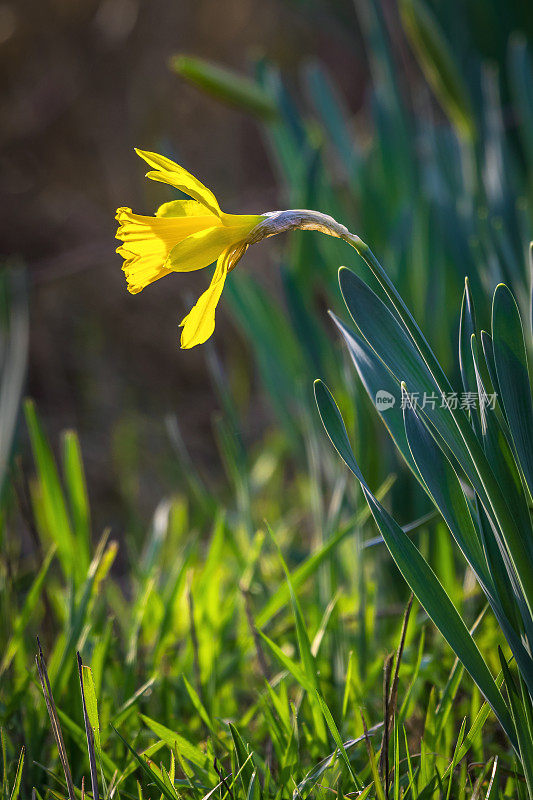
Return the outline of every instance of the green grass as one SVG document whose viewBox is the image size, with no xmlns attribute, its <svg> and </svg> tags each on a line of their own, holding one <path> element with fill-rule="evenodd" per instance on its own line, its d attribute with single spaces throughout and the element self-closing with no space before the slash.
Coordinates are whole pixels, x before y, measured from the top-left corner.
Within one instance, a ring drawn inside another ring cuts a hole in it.
<svg viewBox="0 0 533 800">
<path fill-rule="evenodd" d="M 22 746 L 26 754 L 22 786 L 27 794 L 34 785 L 43 797 L 54 790 L 67 797 L 63 764 L 68 762 L 74 787 L 89 790 L 89 760 L 76 652 L 82 655 L 87 716 L 101 796 L 135 796 L 138 780 L 146 796 L 204 796 L 225 778 L 216 795 L 284 797 L 291 793 L 326 797 L 328 787 L 348 793 L 367 786 L 370 798 L 383 796 L 375 785 L 386 716 L 391 797 L 411 784 L 410 797 L 432 796 L 450 783 L 472 786 L 483 770 L 478 765 L 466 772 L 466 757 L 485 766 L 497 754 L 513 787 L 513 759 L 481 699 L 415 602 L 402 637 L 403 611 L 408 595 L 398 574 L 391 571 L 380 545 L 362 549 L 363 540 L 372 535 L 367 508 L 344 480 L 340 466 L 325 457 L 320 483 L 332 486 L 313 500 L 326 523 L 321 541 L 314 536 L 312 516 L 306 513 L 294 520 L 294 503 L 305 509 L 317 476 L 299 477 L 281 493 L 274 469 L 265 485 L 255 485 L 245 511 L 230 503 L 212 527 L 196 517 L 183 496 L 161 503 L 144 538 L 121 549 L 105 532 L 77 580 L 59 552 L 76 517 L 89 520 L 88 505 L 75 503 L 72 486 L 85 486 L 81 462 L 65 454 L 77 450 L 75 434 L 69 433 L 61 472 L 57 468 L 32 403 L 25 406 L 35 459 L 35 474 L 30 481 L 33 517 L 40 549 L 48 556 L 36 573 L 39 556 L 25 557 L 12 533 L 21 522 L 12 504 L 4 524 L 2 598 L 4 634 L 11 636 L 2 667 L 0 710 L 10 786 Z M 477 592 L 465 595 L 445 530 L 434 520 L 421 522 L 413 532 L 428 552 L 438 552 L 454 598 L 473 624 L 483 605 Z M 38 632 L 44 653 L 39 661 L 57 723 L 51 724 L 33 659 Z M 475 637 L 489 650 L 502 639 L 491 618 L 482 618 Z M 249 538 L 249 514 L 271 516 L 271 529 L 260 523 Z M 44 498 L 50 498 L 64 526 L 51 525 Z M 388 479 L 377 495 L 386 503 L 393 482 Z M 451 769 L 455 748 L 463 766 Z M 64 744 L 57 748 L 56 726 L 62 730 Z M 389 657 L 404 641 L 401 659 Z M 175 771 L 175 788 L 167 777 Z"/>
</svg>

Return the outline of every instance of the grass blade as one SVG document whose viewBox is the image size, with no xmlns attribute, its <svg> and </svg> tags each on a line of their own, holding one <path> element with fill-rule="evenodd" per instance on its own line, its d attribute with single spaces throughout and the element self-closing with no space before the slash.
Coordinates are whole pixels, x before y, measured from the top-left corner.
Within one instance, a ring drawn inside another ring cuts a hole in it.
<svg viewBox="0 0 533 800">
<path fill-rule="evenodd" d="M 99 741 L 99 728 L 98 717 L 96 707 L 96 698 L 94 694 L 94 685 L 90 679 L 84 675 L 84 669 L 81 657 L 78 651 L 77 656 L 78 671 L 82 701 L 82 705 L 89 760 L 93 800 L 99 800 L 98 779 L 95 749 L 95 734 L 97 733 Z M 89 696 L 90 700 L 91 716 L 88 711 L 85 687 L 90 687 Z"/>
</svg>

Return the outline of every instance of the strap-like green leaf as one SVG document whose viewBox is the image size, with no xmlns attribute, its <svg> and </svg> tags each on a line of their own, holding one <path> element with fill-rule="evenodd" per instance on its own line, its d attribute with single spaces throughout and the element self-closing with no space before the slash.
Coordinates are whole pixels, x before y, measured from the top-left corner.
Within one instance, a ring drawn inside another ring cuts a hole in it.
<svg viewBox="0 0 533 800">
<path fill-rule="evenodd" d="M 505 589 L 512 595 L 501 600 L 502 594 L 495 587 L 492 576 L 488 568 L 482 545 L 472 519 L 469 508 L 458 478 L 452 466 L 412 407 L 407 405 L 404 412 L 407 437 L 416 463 L 429 491 L 460 548 L 476 575 L 485 593 L 529 685 L 533 690 L 533 661 L 525 649 L 521 641 L 521 624 L 516 617 L 516 610 L 512 603 L 513 595 L 509 582 L 505 583 Z M 507 608 L 511 608 L 511 617 L 507 616 Z M 523 613 L 527 617 L 527 608 Z"/>
<path fill-rule="evenodd" d="M 32 400 L 27 400 L 24 405 L 24 409 L 37 471 L 40 493 L 39 497 L 42 504 L 42 518 L 45 529 L 44 534 L 56 543 L 58 555 L 66 578 L 70 581 L 73 575 L 78 586 L 85 576 L 87 566 L 79 555 L 70 520 L 58 472 L 51 449 Z"/>
<path fill-rule="evenodd" d="M 18 800 L 21 785 L 25 751 L 23 746 L 20 753 L 16 771 L 14 784 L 10 796 L 10 800 Z"/>
<path fill-rule="evenodd" d="M 245 743 L 240 734 L 233 724 L 229 723 L 229 726 L 235 749 L 235 752 L 243 786 L 245 791 L 251 782 L 255 771 L 255 766 L 249 745 Z"/>
<path fill-rule="evenodd" d="M 459 134 L 470 140 L 475 137 L 475 125 L 469 97 L 459 69 L 435 17 L 426 3 L 421 0 L 402 0 L 400 4 L 401 18 L 407 34 L 416 53 L 425 75 L 442 107 Z"/>
<path fill-rule="evenodd" d="M 217 776 L 212 767 L 208 757 L 203 753 L 201 749 L 194 745 L 182 736 L 147 716 L 140 714 L 141 718 L 150 729 L 172 749 L 177 748 L 181 756 L 189 761 L 198 768 L 206 771 L 212 780 L 216 780 Z"/>
<path fill-rule="evenodd" d="M 203 59 L 180 54 L 172 57 L 170 61 L 170 68 L 191 83 L 207 93 L 224 102 L 242 109 L 263 119 L 272 120 L 278 116 L 278 111 L 275 100 L 258 84 L 246 76 L 239 73 Z"/>
<path fill-rule="evenodd" d="M 355 459 L 340 412 L 330 392 L 320 380 L 315 385 L 315 397 L 322 421 L 331 441 L 347 465 L 358 479 L 387 546 L 401 573 L 421 604 L 463 664 L 491 706 L 511 741 L 516 744 L 515 732 L 507 707 L 481 654 L 467 628 L 438 579 L 418 550 L 376 499 L 368 487 Z"/>
<path fill-rule="evenodd" d="M 473 299 L 470 290 L 468 279 L 466 277 L 461 309 L 459 333 L 459 362 L 463 386 L 465 392 L 470 393 L 477 391 L 476 379 L 472 356 L 472 336 L 477 333 L 475 313 Z M 478 437 L 480 433 L 479 418 L 475 408 L 470 413 L 470 419 Z"/>
<path fill-rule="evenodd" d="M 485 591 L 492 597 L 494 588 L 486 564 L 481 542 L 473 522 L 468 505 L 457 475 L 447 457 L 439 447 L 429 431 L 420 419 L 414 408 L 405 402 L 404 415 L 406 436 L 415 462 L 432 498 L 439 509 L 457 543 Z"/>
<path fill-rule="evenodd" d="M 345 343 L 362 383 L 399 451 L 419 481 L 421 479 L 412 457 L 406 437 L 400 400 L 401 396 L 401 390 L 397 379 L 375 351 L 366 340 L 351 330 L 335 315 L 331 313 L 332 318 L 343 337 Z"/>
<path fill-rule="evenodd" d="M 517 733 L 518 744 L 529 796 L 533 796 L 533 737 L 530 722 L 531 701 L 529 695 L 523 691 L 519 692 L 502 651 L 498 646 L 498 651 L 503 674 L 513 718 Z M 519 675 L 519 680 L 523 689 L 523 684 Z M 529 709 L 525 707 L 529 703 Z"/>
<path fill-rule="evenodd" d="M 508 287 L 500 283 L 494 292 L 492 315 L 492 331 L 494 358 L 501 397 L 519 462 L 531 494 L 533 495 L 533 407 L 531 397 L 531 390 L 522 325 L 517 304 Z"/>
<path fill-rule="evenodd" d="M 463 410 L 455 408 L 448 403 L 439 403 L 442 394 L 449 390 L 438 363 L 431 372 L 427 364 L 435 359 L 424 342 L 419 341 L 416 346 L 411 334 L 407 332 L 405 321 L 401 322 L 369 287 L 350 270 L 344 268 L 339 271 L 339 280 L 342 293 L 351 316 L 365 338 L 399 382 L 405 381 L 410 393 L 418 393 L 421 398 L 436 397 L 435 402 L 425 402 L 423 414 L 429 420 L 466 474 L 491 519 L 498 535 L 503 538 L 502 545 L 508 550 L 529 610 L 533 610 L 533 563 L 529 551 L 510 511 L 507 498 L 503 494 L 483 449 Z M 420 349 L 422 345 L 426 356 L 422 356 Z"/>
</svg>

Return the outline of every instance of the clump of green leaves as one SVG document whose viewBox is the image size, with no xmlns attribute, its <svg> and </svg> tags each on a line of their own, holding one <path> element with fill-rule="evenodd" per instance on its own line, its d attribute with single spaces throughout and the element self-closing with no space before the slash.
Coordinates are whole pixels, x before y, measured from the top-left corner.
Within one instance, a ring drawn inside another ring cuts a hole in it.
<svg viewBox="0 0 533 800">
<path fill-rule="evenodd" d="M 464 395 L 475 399 L 466 409 L 457 403 L 457 395 L 417 324 L 371 251 L 363 255 L 381 285 L 383 300 L 367 284 L 346 268 L 338 273 L 342 295 L 356 328 L 355 332 L 334 317 L 364 387 L 375 403 L 383 392 L 392 402 L 378 409 L 400 453 L 443 518 L 482 589 L 504 635 L 517 668 L 516 683 L 503 651 L 499 649 L 501 674 L 498 686 L 470 633 L 426 559 L 372 493 L 356 461 L 339 409 L 325 385 L 318 380 L 314 389 L 324 427 L 337 450 L 360 484 L 385 543 L 408 584 L 486 697 L 520 758 L 529 794 L 533 796 L 533 740 L 531 732 L 533 685 L 532 635 L 533 631 L 533 542 L 530 509 L 532 490 L 533 407 L 524 335 L 519 310 L 510 290 L 500 283 L 493 294 L 491 334 L 478 329 L 468 281 L 464 290 L 459 337 L 459 358 Z M 499 688 L 504 682 L 506 699 Z"/>
<path fill-rule="evenodd" d="M 117 545 L 106 532 L 95 548 L 76 529 L 74 519 L 89 521 L 92 515 L 73 488 L 86 485 L 81 459 L 66 458 L 61 472 L 32 403 L 26 409 L 36 472 L 29 482 L 36 538 L 48 552 L 40 571 L 24 588 L 18 581 L 2 580 L 2 603 L 13 610 L 13 630 L 3 667 L 0 697 L 7 785 L 20 784 L 27 793 L 35 786 L 37 797 L 78 797 L 82 787 L 94 797 L 130 797 L 136 790 L 147 797 L 155 790 L 165 797 L 244 797 L 326 796 L 330 791 L 361 792 L 367 797 L 401 796 L 426 797 L 455 785 L 473 791 L 466 769 L 467 758 L 490 763 L 479 737 L 488 722 L 489 707 L 461 690 L 462 667 L 445 662 L 438 638 L 427 650 L 423 612 L 416 606 L 404 621 L 382 596 L 372 577 L 374 560 L 360 544 L 370 511 L 356 502 L 333 461 L 328 465 L 339 478 L 329 506 L 320 510 L 325 539 L 301 544 L 295 552 L 290 505 L 265 536 L 262 526 L 249 537 L 250 521 L 259 512 L 284 508 L 281 502 L 269 507 L 258 488 L 219 519 L 207 537 L 178 497 L 161 504 L 142 543 L 129 539 L 132 555 L 127 574 L 110 570 L 117 555 Z M 88 563 L 76 581 L 59 549 L 80 539 L 88 544 Z M 42 633 L 44 655 L 39 646 L 36 673 L 29 672 L 36 631 Z M 244 481 L 243 466 L 228 449 L 231 472 Z M 303 489 L 320 505 L 318 491 L 311 479 Z M 426 516 L 409 526 L 423 534 L 430 522 Z M 388 478 L 376 494 L 383 501 L 394 483 Z M 15 520 L 12 509 L 4 524 L 6 536 Z M 25 768 L 17 766 L 21 746 L 26 753 Z M 483 627 L 492 642 L 495 630 Z M 396 645 L 394 659 L 386 654 Z M 440 694 L 434 684 L 446 686 Z"/>
</svg>

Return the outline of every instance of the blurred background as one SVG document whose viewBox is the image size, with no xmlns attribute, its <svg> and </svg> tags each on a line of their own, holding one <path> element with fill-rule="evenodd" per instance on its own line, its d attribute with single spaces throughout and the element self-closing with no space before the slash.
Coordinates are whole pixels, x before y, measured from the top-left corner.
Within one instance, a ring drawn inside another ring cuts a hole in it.
<svg viewBox="0 0 533 800">
<path fill-rule="evenodd" d="M 335 86 L 345 114 L 345 140 L 352 140 L 357 159 L 346 153 L 315 166 L 326 147 L 318 125 L 311 121 L 304 132 L 311 151 L 300 186 L 312 187 L 300 204 L 317 205 L 316 176 L 322 170 L 331 186 L 350 184 L 351 195 L 340 211 L 342 221 L 367 236 L 375 248 L 390 242 L 413 195 L 406 191 L 388 219 L 377 194 L 364 193 L 353 174 L 365 153 L 380 146 L 380 106 L 395 109 L 387 97 L 388 68 L 405 109 L 416 119 L 446 133 L 450 127 L 441 103 L 436 102 L 405 36 L 396 1 L 366 2 L 303 0 L 291 2 L 142 0 L 20 0 L 0 3 L 1 138 L 0 187 L 2 210 L 0 221 L 1 251 L 7 262 L 26 268 L 30 310 L 29 372 L 26 390 L 35 400 L 54 443 L 65 426 L 78 429 L 98 523 L 108 522 L 120 508 L 122 476 L 129 474 L 129 489 L 147 510 L 175 483 L 164 416 L 175 412 L 191 458 L 215 480 L 221 471 L 212 433 L 212 415 L 220 406 L 205 358 L 211 349 L 222 355 L 234 384 L 243 422 L 241 432 L 249 445 L 262 436 L 272 420 L 271 406 L 257 385 L 257 356 L 224 299 L 219 307 L 216 334 L 209 347 L 185 352 L 178 349 L 178 322 L 208 281 L 205 272 L 160 282 L 134 298 L 127 294 L 114 238 L 116 206 L 125 205 L 147 214 L 170 197 L 168 187 L 148 183 L 133 146 L 165 152 L 207 183 L 229 212 L 257 212 L 295 204 L 298 182 L 286 180 L 268 145 L 268 126 L 245 110 L 230 107 L 197 90 L 169 68 L 169 58 L 182 52 L 224 65 L 251 77 L 262 63 L 283 83 L 281 102 L 284 126 L 301 134 L 295 110 L 307 121 L 305 76 L 309 63 L 319 63 Z M 526 2 L 446 4 L 437 0 L 430 4 L 465 75 L 477 89 L 483 82 L 479 65 L 488 62 L 503 72 L 488 91 L 502 92 L 503 123 L 511 138 L 516 136 L 505 69 L 510 34 L 528 34 L 533 20 Z M 237 283 L 244 271 L 280 297 L 280 242 L 250 251 L 231 281 Z M 320 283 L 320 256 L 311 249 L 291 261 L 305 278 L 305 259 L 313 259 L 315 286 Z M 379 242 L 361 204 L 372 204 L 380 229 Z M 380 54 L 379 36 L 386 36 L 389 65 Z M 323 296 L 317 307 L 328 329 L 325 312 L 329 299 Z M 402 137 L 392 118 L 387 121 L 393 139 Z M 422 182 L 414 190 L 417 198 L 430 190 Z M 428 146 L 415 141 L 418 157 Z M 329 260 L 330 277 L 340 263 Z M 393 162 L 393 174 L 406 183 Z M 386 165 L 380 184 L 387 185 Z"/>
<path fill-rule="evenodd" d="M 169 70 L 168 60 L 176 51 L 195 54 L 246 72 L 254 59 L 266 57 L 281 68 L 288 81 L 297 85 L 300 66 L 307 58 L 320 56 L 338 80 L 355 113 L 363 103 L 368 70 L 352 3 L 338 3 L 337 15 L 316 4 L 232 0 L 228 2 L 143 0 L 18 0 L 0 4 L 1 136 L 0 189 L 2 210 L 0 229 L 2 255 L 27 267 L 31 310 L 28 392 L 35 399 L 54 442 L 64 427 L 75 427 L 80 434 L 92 497 L 105 516 L 116 503 L 116 464 L 122 446 L 144 453 L 141 495 L 150 508 L 160 495 L 165 472 L 157 468 L 168 444 L 162 417 L 176 411 L 193 458 L 216 476 L 218 469 L 211 429 L 211 416 L 217 404 L 206 368 L 204 350 L 179 351 L 177 323 L 208 280 L 204 273 L 155 285 L 138 297 L 128 296 L 114 239 L 116 206 L 126 205 L 141 213 L 150 213 L 169 196 L 166 188 L 146 182 L 142 163 L 133 152 L 134 146 L 166 152 L 212 187 L 225 210 L 251 212 L 277 208 L 284 204 L 257 125 L 248 115 L 212 101 Z M 247 352 L 223 302 L 218 312 L 216 350 Z M 242 266 L 267 282 L 276 282 L 274 249 L 267 246 L 250 253 Z M 256 436 L 268 424 L 268 412 L 263 403 L 249 435 Z"/>
</svg>

